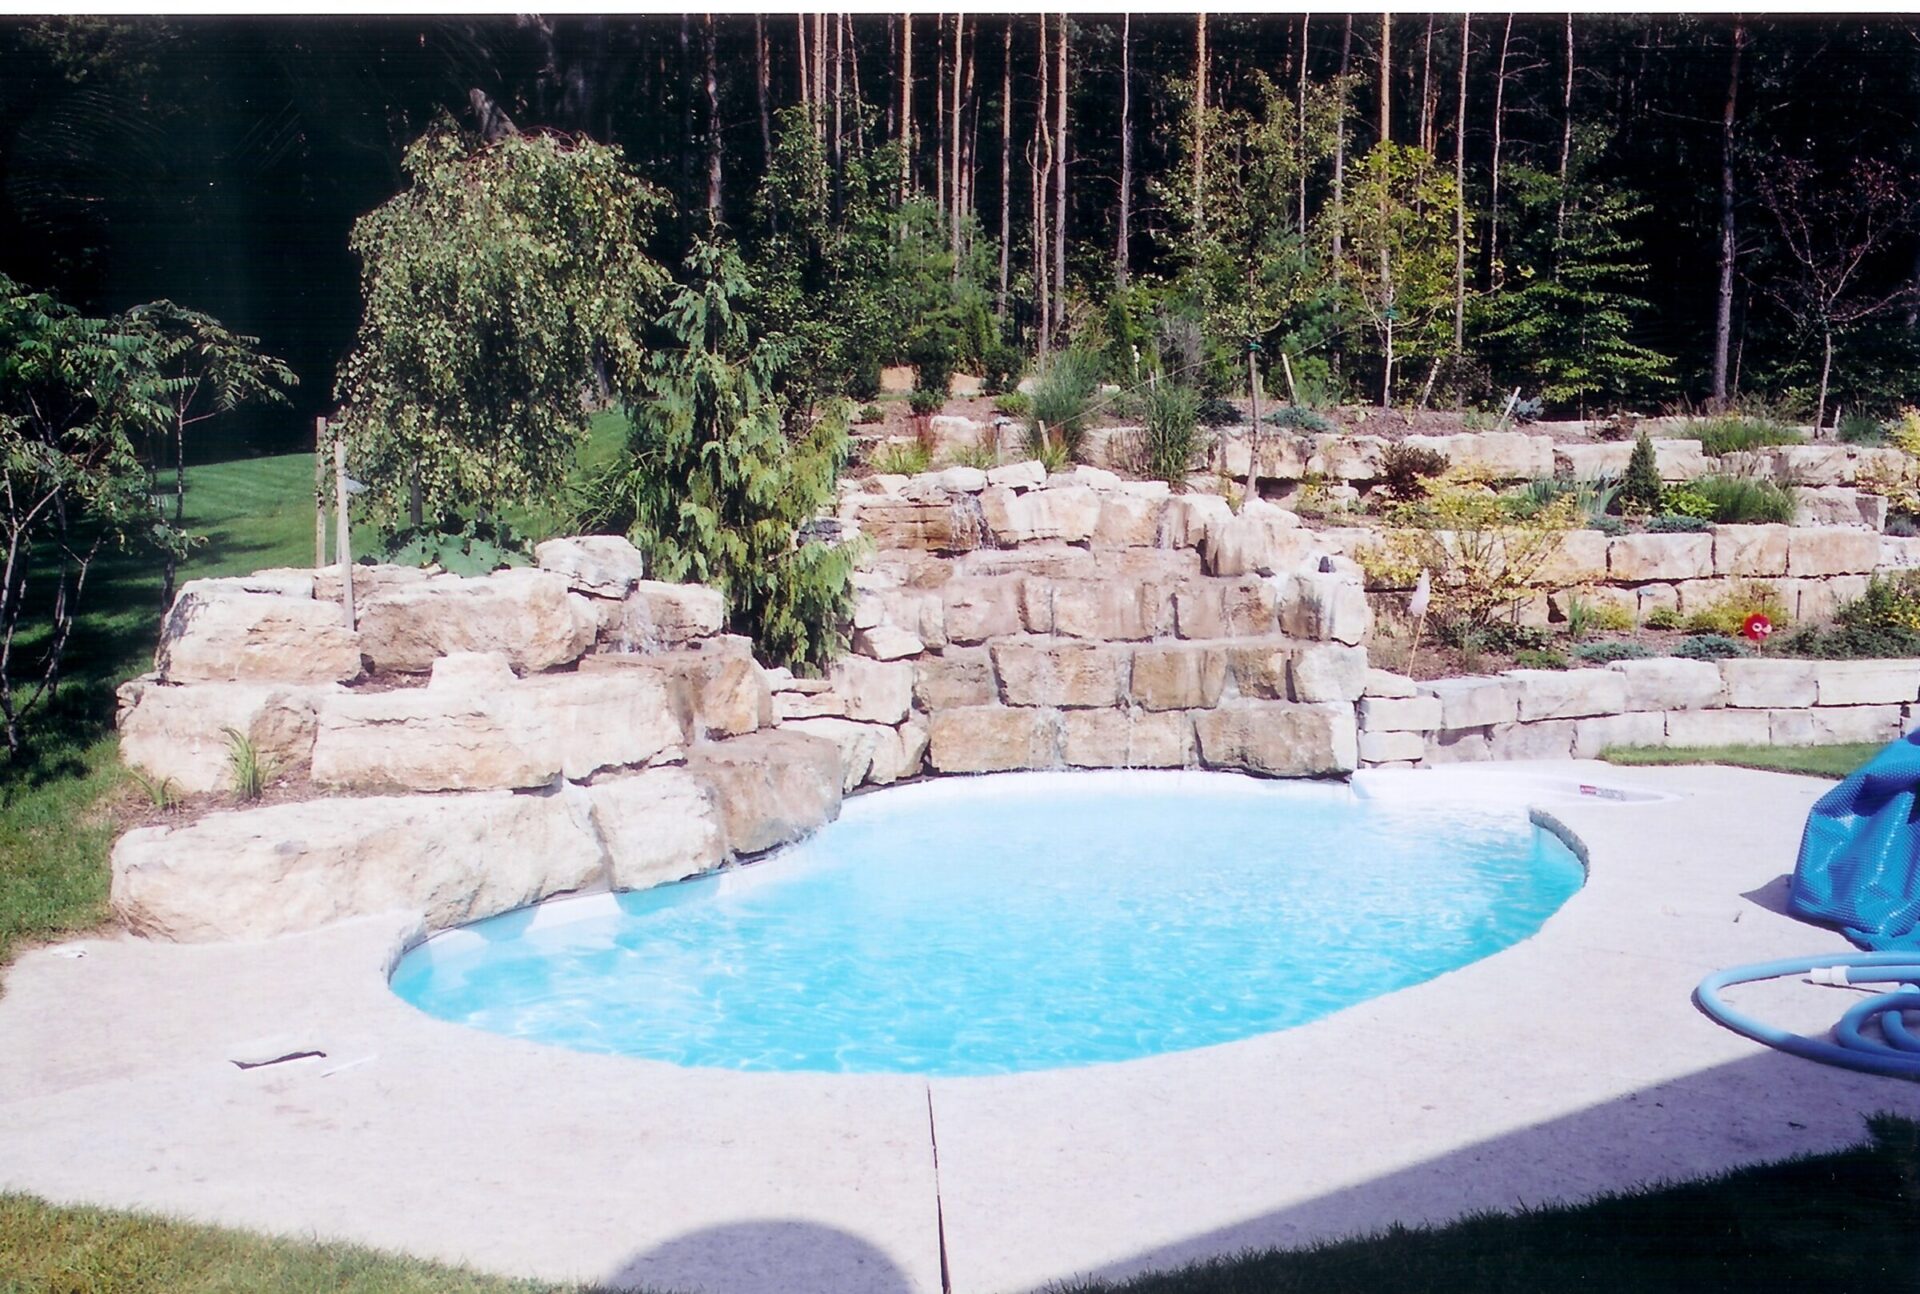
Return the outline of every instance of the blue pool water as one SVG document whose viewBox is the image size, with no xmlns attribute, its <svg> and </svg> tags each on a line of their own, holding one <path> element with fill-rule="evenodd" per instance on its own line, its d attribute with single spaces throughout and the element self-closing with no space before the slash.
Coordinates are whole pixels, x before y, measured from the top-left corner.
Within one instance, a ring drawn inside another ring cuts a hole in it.
<svg viewBox="0 0 1920 1294">
<path fill-rule="evenodd" d="M 848 801 L 841 819 L 807 843 L 749 867 L 599 902 L 575 900 L 494 918 L 425 944 L 403 958 L 391 981 L 401 997 L 439 1018 L 565 1047 L 728 1069 L 981 1075 L 1118 1061 L 1234 1040 L 1294 1026 L 1484 957 L 1530 935 L 1582 884 L 1582 866 L 1558 839 L 1532 826 L 1523 811 L 1388 804 L 1356 798 L 1345 786 L 1266 782 L 1218 773 L 1011 774 L 922 784 Z"/>
</svg>

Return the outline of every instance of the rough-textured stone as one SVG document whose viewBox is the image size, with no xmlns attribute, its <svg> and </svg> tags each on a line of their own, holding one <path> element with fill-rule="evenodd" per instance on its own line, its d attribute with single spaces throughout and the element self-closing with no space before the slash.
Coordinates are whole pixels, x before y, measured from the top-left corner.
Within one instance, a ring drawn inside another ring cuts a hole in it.
<svg viewBox="0 0 1920 1294">
<path fill-rule="evenodd" d="M 1174 498 L 1167 506 L 1162 523 L 1162 540 L 1175 548 L 1197 548 L 1202 545 L 1210 526 L 1230 520 L 1233 514 L 1226 500 L 1218 495 L 1189 493 Z"/>
<path fill-rule="evenodd" d="M 1725 704 L 1723 678 L 1717 665 L 1712 662 L 1667 657 L 1612 662 L 1606 667 L 1625 679 L 1625 709 L 1629 711 L 1654 711 L 1711 708 Z"/>
<path fill-rule="evenodd" d="M 918 776 L 923 769 L 929 740 L 929 726 L 925 718 L 915 714 L 905 722 L 893 728 L 882 729 L 876 744 L 872 768 L 868 777 L 875 785 L 888 785 L 901 779 Z"/>
<path fill-rule="evenodd" d="M 1381 731 L 1363 730 L 1358 735 L 1358 756 L 1361 764 L 1375 764 L 1401 762 L 1416 762 L 1424 758 L 1426 753 L 1426 740 L 1419 731 Z"/>
<path fill-rule="evenodd" d="M 991 656 L 1000 687 L 1001 700 L 1008 706 L 1074 708 L 1118 705 L 1126 690 L 1128 649 L 1078 640 L 1043 638 L 1002 640 L 991 645 Z"/>
<path fill-rule="evenodd" d="M 642 889 L 710 871 L 726 861 L 727 847 L 723 818 L 710 786 L 682 768 L 664 767 L 599 779 L 585 791 L 593 821 L 607 854 L 609 883 L 617 890 Z"/>
<path fill-rule="evenodd" d="M 1822 622 L 1832 619 L 1842 606 L 1866 593 L 1870 577 L 1865 574 L 1828 576 L 1823 578 L 1789 579 L 1776 582 L 1777 590 L 1797 620 L 1804 622 Z"/>
<path fill-rule="evenodd" d="M 1270 776 L 1314 776 L 1350 772 L 1358 762 L 1357 733 L 1352 705 L 1241 701 L 1196 714 L 1193 721 L 1202 761 L 1210 768 L 1238 770 Z"/>
<path fill-rule="evenodd" d="M 1570 530 L 1562 533 L 1557 549 L 1539 568 L 1537 575 L 1538 581 L 1551 586 L 1568 586 L 1592 583 L 1607 578 L 1609 538 L 1601 532 L 1586 530 Z"/>
<path fill-rule="evenodd" d="M 1777 577 L 1787 574 L 1789 527 L 1777 524 L 1717 525 L 1713 531 L 1713 572 L 1720 576 L 1751 577 Z"/>
<path fill-rule="evenodd" d="M 470 580 L 448 575 L 373 592 L 360 606 L 360 649 L 378 670 L 425 672 L 437 658 L 457 652 L 502 652 L 518 672 L 534 673 L 574 662 L 592 645 L 599 622 L 584 598 L 570 592 L 565 578 L 546 571 L 517 568 Z"/>
<path fill-rule="evenodd" d="M 940 773 L 976 773 L 1052 767 L 1055 763 L 1060 714 L 1046 709 L 990 706 L 956 708 L 934 713 L 930 718 L 929 764 Z"/>
<path fill-rule="evenodd" d="M 1590 481 L 1608 477 L 1616 479 L 1624 476 L 1634 445 L 1633 439 L 1583 444 L 1567 443 L 1554 446 L 1555 471 L 1579 481 Z M 1714 465 L 1703 452 L 1703 444 L 1698 439 L 1662 438 L 1653 439 L 1657 469 L 1662 480 L 1672 482 L 1691 480 L 1714 470 Z"/>
<path fill-rule="evenodd" d="M 1430 765 L 1438 765 L 1487 761 L 1493 759 L 1490 727 L 1475 727 L 1463 729 L 1443 730 L 1427 736 L 1425 762 Z"/>
<path fill-rule="evenodd" d="M 985 521 L 996 542 L 1003 546 L 1049 540 L 1083 544 L 1091 539 L 1099 524 L 1102 495 L 1082 484 L 1054 487 L 1050 479 L 1046 487 L 1021 493 L 991 487 L 979 496 Z"/>
<path fill-rule="evenodd" d="M 1063 761 L 1073 767 L 1156 768 L 1185 767 L 1193 757 L 1192 717 L 1179 711 L 1151 712 L 1121 709 L 1067 711 L 1061 716 Z"/>
<path fill-rule="evenodd" d="M 950 647 L 938 656 L 930 655 L 914 662 L 914 702 L 923 710 L 931 712 L 960 707 L 993 705 L 998 701 L 998 686 L 994 677 L 988 651 L 984 648 Z"/>
<path fill-rule="evenodd" d="M 1157 544 L 1163 515 L 1167 507 L 1168 499 L 1129 493 L 1105 494 L 1101 499 L 1098 521 L 1092 540 L 1097 547 L 1151 547 Z"/>
<path fill-rule="evenodd" d="M 1168 711 L 1211 707 L 1217 703 L 1224 688 L 1227 670 L 1227 652 L 1200 643 L 1168 643 L 1142 646 L 1135 651 L 1132 664 L 1130 694 L 1132 701 L 1148 711 Z"/>
<path fill-rule="evenodd" d="M 1865 706 L 1910 703 L 1920 699 L 1920 664 L 1910 660 L 1817 661 L 1814 666 L 1817 704 L 1821 706 Z"/>
<path fill-rule="evenodd" d="M 345 627 L 340 607 L 313 599 L 269 593 L 253 593 L 194 581 L 180 591 L 167 617 L 156 657 L 156 671 L 165 682 L 231 681 L 344 682 L 360 677 L 364 639 Z"/>
<path fill-rule="evenodd" d="M 1518 690 L 1502 679 L 1481 677 L 1457 677 L 1423 682 L 1418 685 L 1421 692 L 1436 696 L 1442 704 L 1442 729 L 1452 730 L 1480 728 L 1514 722 L 1518 715 Z"/>
<path fill-rule="evenodd" d="M 1359 704 L 1358 717 L 1361 729 L 1371 732 L 1424 732 L 1439 729 L 1443 722 L 1443 703 L 1434 696 L 1416 696 L 1408 698 L 1365 698 Z"/>
<path fill-rule="evenodd" d="M 1307 463 L 1307 472 L 1332 480 L 1344 482 L 1375 480 L 1381 476 L 1381 458 L 1388 442 L 1380 437 L 1361 434 L 1338 433 L 1313 436 L 1313 451 Z"/>
<path fill-rule="evenodd" d="M 1045 629 L 1029 617 L 1029 630 L 1077 638 L 1132 641 L 1150 639 L 1162 631 L 1167 611 L 1165 594 L 1159 586 L 1136 581 L 1108 580 L 1063 580 L 1051 585 L 1051 617 Z"/>
<path fill-rule="evenodd" d="M 914 665 L 906 662 L 882 663 L 855 656 L 843 658 L 832 665 L 829 675 L 833 690 L 845 698 L 844 716 L 857 721 L 892 725 L 904 721 L 912 705 L 915 675 Z"/>
<path fill-rule="evenodd" d="M 1882 495 L 1843 486 L 1793 487 L 1794 512 L 1793 523 L 1796 527 L 1858 527 L 1877 532 L 1884 527 L 1889 509 L 1888 500 Z"/>
<path fill-rule="evenodd" d="M 1531 722 L 1520 722 L 1493 726 L 1488 733 L 1488 757 L 1495 760 L 1521 760 L 1564 759 L 1570 756 L 1579 721 L 1571 719 L 1553 719 Z"/>
<path fill-rule="evenodd" d="M 1879 557 L 1880 543 L 1878 535 L 1864 530 L 1836 527 L 1795 527 L 1789 533 L 1787 574 L 1797 577 L 1812 577 L 1871 572 Z"/>
<path fill-rule="evenodd" d="M 1276 631 L 1280 594 L 1272 582 L 1254 577 L 1237 580 L 1190 580 L 1177 587 L 1174 596 L 1174 618 L 1177 635 L 1188 640 L 1267 635 Z"/>
<path fill-rule="evenodd" d="M 876 751 L 882 733 L 894 737 L 891 727 L 852 721 L 844 718 L 821 717 L 790 721 L 783 724 L 780 731 L 799 733 L 831 742 L 838 753 L 841 770 L 841 785 L 843 793 L 849 793 L 866 781 L 875 761 Z"/>
<path fill-rule="evenodd" d="M 1729 706 L 1740 708 L 1802 707 L 1814 705 L 1817 699 L 1816 664 L 1811 661 L 1786 659 L 1730 659 L 1719 662 Z"/>
<path fill-rule="evenodd" d="M 881 661 L 892 661 L 917 656 L 927 647 L 920 637 L 905 629 L 884 624 L 868 629 L 856 630 L 851 639 L 851 648 L 855 653 Z"/>
<path fill-rule="evenodd" d="M 975 494 L 982 492 L 988 485 L 987 474 L 983 469 L 966 466 L 954 466 L 929 474 L 929 483 L 935 488 L 956 494 L 964 493 Z"/>
<path fill-rule="evenodd" d="M 1612 580 L 1626 582 L 1704 578 L 1713 574 L 1713 536 L 1702 533 L 1693 533 L 1624 535 L 1611 538 L 1608 547 L 1608 568 Z"/>
<path fill-rule="evenodd" d="M 914 500 L 885 496 L 861 501 L 857 514 L 860 531 L 879 548 L 940 552 L 967 552 L 979 546 L 983 538 L 981 521 L 971 508 L 945 498 Z"/>
<path fill-rule="evenodd" d="M 1677 612 L 1679 608 L 1679 598 L 1676 586 L 1669 583 L 1656 583 L 1641 586 L 1637 591 L 1638 601 L 1638 619 L 1643 622 L 1656 611 L 1663 610 Z"/>
<path fill-rule="evenodd" d="M 582 660 L 577 672 L 581 675 L 628 673 L 654 676 L 666 690 L 670 709 L 688 736 L 712 739 L 740 735 L 771 725 L 779 711 L 771 692 L 771 674 L 757 666 L 749 639 L 725 634 L 661 652 L 642 654 L 623 653 L 590 655 Z M 793 701 L 826 694 L 827 684 L 822 680 L 798 680 L 781 670 L 783 694 Z M 446 664 L 436 664 L 436 678 Z"/>
<path fill-rule="evenodd" d="M 1572 754 L 1574 758 L 1598 758 L 1605 750 L 1615 747 L 1660 747 L 1665 745 L 1665 716 L 1658 712 L 1639 712 L 1579 719 L 1575 721 Z"/>
<path fill-rule="evenodd" d="M 973 644 L 1022 632 L 1021 580 L 1016 577 L 954 578 L 943 587 L 944 619 L 948 641 L 957 644 Z"/>
<path fill-rule="evenodd" d="M 1292 700 L 1309 699 L 1294 696 L 1289 677 L 1295 652 L 1300 646 L 1284 639 L 1266 637 L 1251 641 L 1230 641 L 1226 655 L 1236 694 L 1241 698 L 1264 700 Z M 1332 697 L 1314 697 L 1313 700 L 1332 700 Z"/>
<path fill-rule="evenodd" d="M 690 749 L 685 768 L 712 788 L 715 802 L 721 809 L 729 850 L 736 855 L 752 855 L 801 838 L 838 816 L 842 791 L 842 762 L 837 746 L 829 742 L 781 727 Z"/>
<path fill-rule="evenodd" d="M 855 624 L 857 629 L 877 630 L 883 627 L 894 627 L 908 632 L 926 647 L 938 649 L 947 645 L 944 616 L 944 599 L 938 591 L 921 589 L 889 589 L 878 594 L 881 615 L 876 623 L 865 625 Z"/>
<path fill-rule="evenodd" d="M 1364 673 L 1362 695 L 1369 697 L 1402 698 L 1419 695 L 1418 687 L 1410 677 L 1375 668 L 1368 668 Z"/>
<path fill-rule="evenodd" d="M 718 590 L 699 585 L 637 580 L 623 602 L 616 635 L 629 649 L 652 650 L 679 645 L 718 634 L 724 626 L 725 602 Z"/>
<path fill-rule="evenodd" d="M 1722 709 L 1676 710 L 1666 712 L 1666 744 L 1670 747 L 1707 747 L 1727 745 L 1767 744 L 1771 739 L 1768 711 L 1763 710 Z"/>
<path fill-rule="evenodd" d="M 1304 573 L 1287 577 L 1281 594 L 1280 621 L 1284 632 L 1296 638 L 1336 641 L 1350 645 L 1363 643 L 1371 627 L 1371 614 L 1363 588 L 1358 580 L 1341 574 Z"/>
<path fill-rule="evenodd" d="M 1565 670 L 1509 670 L 1504 675 L 1518 696 L 1518 718 L 1522 723 L 1547 719 L 1567 719 L 1616 713 L 1626 709 L 1626 687 L 1624 677 L 1614 671 L 1596 668 Z"/>
<path fill-rule="evenodd" d="M 344 692 L 337 684 L 297 685 L 266 683 L 200 683 L 187 686 L 165 685 L 150 676 L 128 682 L 120 688 L 117 726 L 121 760 L 156 783 L 170 781 L 179 793 L 194 794 L 231 789 L 229 729 L 241 733 L 260 756 L 281 769 L 306 763 L 311 755 L 316 725 L 315 708 L 324 698 Z"/>
<path fill-rule="evenodd" d="M 260 939 L 311 929 L 344 918 L 397 910 L 421 913 L 431 928 L 449 927 L 588 885 L 604 873 L 605 856 L 583 805 L 573 795 L 486 792 L 465 795 L 368 797 L 345 801 L 325 799 L 210 814 L 186 826 L 138 828 L 122 837 L 113 850 L 112 904 L 117 917 L 135 933 L 180 941 Z"/>
<path fill-rule="evenodd" d="M 646 575 L 643 555 L 623 536 L 583 536 L 548 540 L 535 547 L 535 561 L 539 568 L 562 576 L 575 591 L 603 597 L 622 598 Z"/>
<path fill-rule="evenodd" d="M 1046 469 L 1038 460 L 1026 460 L 1021 462 L 994 467 L 985 471 L 989 486 L 1016 489 L 1028 489 L 1040 486 L 1046 479 Z"/>
<path fill-rule="evenodd" d="M 1903 729 L 1903 709 L 1897 705 L 1862 705 L 1829 707 L 1824 705 L 1818 708 L 1769 711 L 1769 739 L 1775 746 L 1798 746 L 1891 741 L 1901 736 Z"/>
</svg>

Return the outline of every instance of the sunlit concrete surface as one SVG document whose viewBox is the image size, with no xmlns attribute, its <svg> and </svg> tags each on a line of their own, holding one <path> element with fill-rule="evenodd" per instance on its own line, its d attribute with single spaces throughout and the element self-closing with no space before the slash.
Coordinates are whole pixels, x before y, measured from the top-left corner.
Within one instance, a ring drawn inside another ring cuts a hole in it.
<svg viewBox="0 0 1920 1294">
<path fill-rule="evenodd" d="M 1532 939 L 1440 978 L 1278 1035 L 1122 1064 L 995 1078 L 738 1074 L 571 1053 L 434 1021 L 390 995 L 383 976 L 410 922 L 396 913 L 265 944 L 192 947 L 94 939 L 22 956 L 0 996 L 0 1186 L 66 1200 L 143 1208 L 298 1237 L 340 1238 L 511 1273 L 734 1293 L 940 1290 L 942 1218 L 953 1290 L 1022 1290 L 1079 1273 L 1119 1275 L 1263 1245 L 1287 1245 L 1491 1208 L 1541 1204 L 1851 1143 L 1877 1109 L 1920 1115 L 1920 1084 L 1833 1070 L 1769 1051 L 1712 1024 L 1690 1004 L 1693 984 L 1717 966 L 1847 947 L 1840 937 L 1784 916 L 1785 883 L 1806 811 L 1827 783 L 1735 769 L 1626 769 L 1567 763 L 1524 770 L 1675 793 L 1658 804 L 1553 803 L 1551 809 L 1590 849 L 1590 882 Z M 1818 1032 L 1856 998 L 1849 990 L 1762 986 L 1730 994 L 1782 1023 Z M 308 1050 L 325 1054 L 242 1070 L 233 1061 Z"/>
</svg>

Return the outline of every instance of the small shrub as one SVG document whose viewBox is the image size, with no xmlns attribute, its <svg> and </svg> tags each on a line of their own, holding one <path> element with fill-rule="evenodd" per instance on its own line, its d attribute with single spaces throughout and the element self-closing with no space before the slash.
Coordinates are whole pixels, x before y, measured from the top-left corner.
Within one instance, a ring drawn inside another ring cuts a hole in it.
<svg viewBox="0 0 1920 1294">
<path fill-rule="evenodd" d="M 1714 519 L 1715 501 L 1694 486 L 1684 484 L 1663 489 L 1662 496 L 1662 506 L 1664 514 L 1706 520 Z"/>
<path fill-rule="evenodd" d="M 1679 631 L 1683 626 L 1683 619 L 1675 608 L 1661 607 L 1649 612 L 1643 623 L 1645 628 L 1664 631 Z"/>
<path fill-rule="evenodd" d="M 1470 408 L 1462 411 L 1462 427 L 1465 432 L 1478 432 L 1492 430 L 1497 420 L 1497 414 L 1479 408 Z"/>
<path fill-rule="evenodd" d="M 947 397 L 941 390 L 918 388 L 910 393 L 908 400 L 910 408 L 915 415 L 926 417 L 939 413 L 945 405 Z"/>
<path fill-rule="evenodd" d="M 1550 642 L 1548 633 L 1543 627 L 1508 621 L 1497 621 L 1477 626 L 1456 617 L 1442 623 L 1437 631 L 1438 638 L 1444 643 L 1464 650 L 1471 644 L 1481 651 L 1513 653 L 1526 650 L 1545 650 Z"/>
<path fill-rule="evenodd" d="M 1143 469 L 1148 476 L 1176 485 L 1184 481 L 1190 472 L 1194 458 L 1204 447 L 1204 438 L 1198 427 L 1199 395 L 1193 388 L 1163 379 L 1150 384 L 1143 393 L 1145 405 L 1145 426 L 1142 433 Z"/>
<path fill-rule="evenodd" d="M 152 778 L 136 770 L 130 770 L 132 777 L 155 810 L 165 813 L 173 812 L 179 807 L 180 799 L 176 783 L 169 777 Z"/>
<path fill-rule="evenodd" d="M 1403 442 L 1394 442 L 1386 447 L 1381 456 L 1381 476 L 1389 497 L 1398 502 L 1411 502 L 1425 497 L 1427 493 L 1427 480 L 1445 473 L 1450 463 L 1446 455 L 1434 449 L 1407 445 Z"/>
<path fill-rule="evenodd" d="M 1684 623 L 1689 632 L 1734 636 L 1739 634 L 1750 616 L 1763 615 L 1777 628 L 1784 627 L 1791 617 L 1773 584 L 1762 581 L 1743 581 L 1734 585 L 1712 602 L 1690 614 Z"/>
<path fill-rule="evenodd" d="M 951 390 L 952 377 L 955 369 L 955 358 L 952 347 L 942 339 L 929 336 L 921 339 L 909 357 L 916 374 L 916 387 L 921 391 L 936 393 L 943 402 Z"/>
<path fill-rule="evenodd" d="M 1050 440 L 1032 447 L 1032 457 L 1040 463 L 1049 475 L 1066 470 L 1072 466 L 1073 459 L 1066 446 L 1058 441 Z"/>
<path fill-rule="evenodd" d="M 1202 426 L 1212 427 L 1237 425 L 1245 419 L 1240 409 L 1231 402 L 1219 397 L 1206 397 L 1201 401 L 1197 414 L 1197 420 Z"/>
<path fill-rule="evenodd" d="M 1515 653 L 1515 663 L 1517 667 L 1531 669 L 1564 670 L 1570 666 L 1566 656 L 1557 650 L 1525 648 Z"/>
<path fill-rule="evenodd" d="M 1837 624 L 1858 629 L 1895 630 L 1920 633 L 1920 570 L 1910 570 L 1887 576 L 1873 575 L 1861 596 L 1846 603 L 1837 610 L 1835 620 Z"/>
<path fill-rule="evenodd" d="M 1728 414 L 1703 421 L 1692 428 L 1692 435 L 1701 441 L 1704 453 L 1715 455 L 1750 450 L 1772 445 L 1800 443 L 1803 438 L 1793 429 L 1770 418 L 1737 414 Z"/>
<path fill-rule="evenodd" d="M 1570 639 L 1577 642 L 1590 636 L 1597 628 L 1595 614 L 1598 608 L 1591 602 L 1575 594 L 1569 594 L 1565 599 L 1566 631 Z"/>
<path fill-rule="evenodd" d="M 1865 446 L 1880 446 L 1886 444 L 1888 439 L 1887 429 L 1878 419 L 1863 411 L 1855 410 L 1846 413 L 1839 420 L 1837 431 L 1838 439 L 1844 443 Z"/>
<path fill-rule="evenodd" d="M 1069 459 L 1076 458 L 1091 415 L 1091 404 L 1099 388 L 1100 372 L 1098 355 L 1075 348 L 1057 355 L 1035 384 L 1028 416 L 1030 441 L 1037 458 L 1042 441 L 1056 442 L 1063 447 Z"/>
<path fill-rule="evenodd" d="M 1617 501 L 1622 512 L 1631 515 L 1641 515 L 1659 512 L 1664 491 L 1658 470 L 1655 450 L 1650 438 L 1643 431 L 1637 439 L 1617 495 Z"/>
<path fill-rule="evenodd" d="M 987 347 L 982 358 L 983 388 L 986 394 L 997 395 L 1012 393 L 1019 380 L 1024 364 L 1024 357 L 1017 347 L 1003 341 L 995 341 Z"/>
<path fill-rule="evenodd" d="M 1753 653 L 1747 644 L 1735 638 L 1717 634 L 1700 634 L 1687 637 L 1672 649 L 1671 655 L 1678 658 L 1701 660 L 1715 660 L 1749 656 Z"/>
<path fill-rule="evenodd" d="M 1920 456 L 1920 409 L 1905 407 L 1900 410 L 1898 418 L 1888 430 L 1888 437 L 1894 445 L 1910 456 Z"/>
<path fill-rule="evenodd" d="M 948 456 L 948 465 L 953 466 L 971 467 L 982 470 L 986 470 L 999 466 L 999 456 L 992 444 L 975 444 L 959 447 L 951 451 Z"/>
<path fill-rule="evenodd" d="M 996 396 L 993 407 L 996 413 L 1011 417 L 1024 417 L 1031 413 L 1032 403 L 1027 393 L 1015 390 L 1011 390 Z"/>
<path fill-rule="evenodd" d="M 1734 476 L 1714 475 L 1698 478 L 1684 488 L 1706 500 L 1712 509 L 1704 515 L 1717 524 L 1791 523 L 1797 509 L 1791 490 L 1773 482 Z"/>
<path fill-rule="evenodd" d="M 505 522 L 478 518 L 467 520 L 451 514 L 418 527 L 403 527 L 387 537 L 381 547 L 382 560 L 391 564 L 421 567 L 435 566 L 454 575 L 479 576 L 506 567 L 528 565 L 531 557 L 527 543 L 513 533 Z"/>
<path fill-rule="evenodd" d="M 1648 648 L 1638 643 L 1629 641 L 1610 641 L 1579 644 L 1572 648 L 1571 655 L 1582 663 L 1594 665 L 1604 665 L 1618 661 L 1649 658 L 1653 654 Z"/>
<path fill-rule="evenodd" d="M 1699 516 L 1665 513 L 1646 519 L 1645 530 L 1649 533 L 1694 533 L 1705 532 L 1710 524 L 1708 520 Z"/>
<path fill-rule="evenodd" d="M 1920 656 L 1920 633 L 1902 628 L 1837 624 L 1824 630 L 1816 626 L 1805 626 L 1784 639 L 1775 639 L 1775 653 L 1786 656 L 1822 659 L 1865 659 L 1908 658 Z"/>
<path fill-rule="evenodd" d="M 853 420 L 857 424 L 871 424 L 883 421 L 885 416 L 885 409 L 877 403 L 868 403 L 859 408 Z"/>
<path fill-rule="evenodd" d="M 871 401 L 880 395 L 882 381 L 882 364 L 877 356 L 865 356 L 855 361 L 848 379 L 846 393 L 855 400 Z"/>
<path fill-rule="evenodd" d="M 1280 405 L 1262 415 L 1262 422 L 1278 427 L 1308 432 L 1329 433 L 1337 430 L 1334 424 L 1322 414 L 1312 409 L 1297 405 Z"/>
<path fill-rule="evenodd" d="M 1589 518 L 1587 527 L 1610 537 L 1617 537 L 1627 532 L 1627 527 L 1623 520 L 1616 516 L 1601 515 Z"/>
<path fill-rule="evenodd" d="M 236 797 L 244 801 L 253 801 L 260 798 L 276 771 L 271 760 L 263 756 L 250 738 L 236 728 L 229 726 L 222 729 L 227 743 L 227 763 Z"/>
<path fill-rule="evenodd" d="M 927 471 L 931 467 L 932 455 L 928 447 L 919 441 L 889 443 L 879 447 L 869 459 L 869 464 L 875 472 L 887 475 L 915 475 Z"/>
</svg>

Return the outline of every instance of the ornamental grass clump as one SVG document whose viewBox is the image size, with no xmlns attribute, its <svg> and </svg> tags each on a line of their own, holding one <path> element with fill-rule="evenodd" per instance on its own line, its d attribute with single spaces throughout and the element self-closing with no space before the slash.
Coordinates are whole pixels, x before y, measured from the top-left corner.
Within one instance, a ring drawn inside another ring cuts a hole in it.
<svg viewBox="0 0 1920 1294">
<path fill-rule="evenodd" d="M 1098 355 L 1077 349 L 1071 349 L 1056 356 L 1036 382 L 1030 397 L 1030 410 L 1027 416 L 1030 448 L 1040 458 L 1043 445 L 1055 444 L 1071 459 L 1077 459 L 1092 412 L 1092 403 L 1099 386 L 1100 364 Z"/>
<path fill-rule="evenodd" d="M 1175 486 L 1184 482 L 1192 469 L 1194 460 L 1205 447 L 1206 437 L 1198 427 L 1199 394 L 1191 387 L 1162 378 L 1150 383 L 1143 393 L 1145 425 L 1141 434 L 1142 467 L 1147 475 Z"/>
<path fill-rule="evenodd" d="M 1790 489 L 1769 481 L 1737 476 L 1712 475 L 1698 478 L 1683 488 L 1704 501 L 1710 510 L 1695 515 L 1703 515 L 1716 524 L 1791 524 L 1796 511 L 1796 504 Z"/>
</svg>

